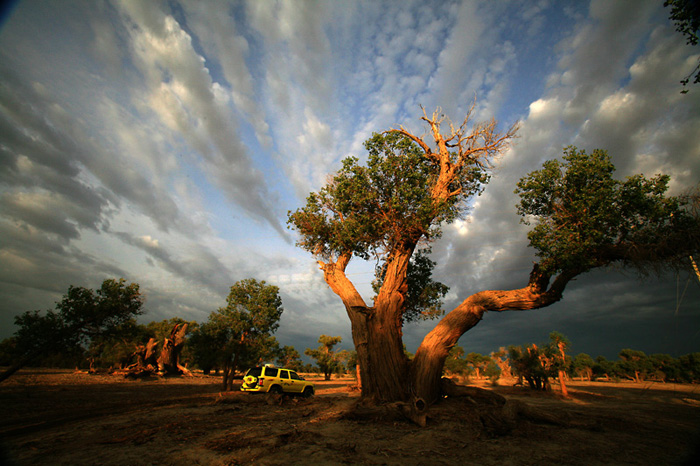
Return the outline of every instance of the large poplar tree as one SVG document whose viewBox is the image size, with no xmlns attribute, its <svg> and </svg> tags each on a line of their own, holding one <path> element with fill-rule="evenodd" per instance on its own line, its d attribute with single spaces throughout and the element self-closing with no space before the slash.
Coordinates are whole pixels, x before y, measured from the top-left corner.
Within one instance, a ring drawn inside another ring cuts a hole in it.
<svg viewBox="0 0 700 466">
<path fill-rule="evenodd" d="M 365 166 L 356 158 L 345 159 L 341 168 L 318 193 L 310 193 L 305 206 L 289 214 L 289 224 L 301 235 L 297 245 L 314 254 L 330 288 L 341 298 L 349 317 L 362 378 L 362 395 L 380 401 L 409 401 L 420 407 L 440 397 L 440 380 L 445 358 L 460 336 L 479 323 L 486 311 L 528 310 L 547 306 L 559 300 L 569 280 L 592 269 L 617 263 L 642 270 L 661 264 L 676 264 L 698 249 L 698 215 L 688 209 L 690 197 L 664 197 L 669 177 L 661 176 L 649 179 L 639 175 L 620 182 L 612 177 L 614 168 L 604 150 L 587 154 L 574 148 L 566 148 L 564 162 L 552 161 L 522 179 L 516 191 L 521 195 L 519 213 L 534 226 L 528 238 L 539 255 L 526 286 L 520 289 L 482 291 L 470 296 L 445 316 L 425 338 L 410 362 L 403 351 L 402 330 L 407 311 L 415 314 L 415 300 L 409 297 L 422 295 L 408 286 L 426 286 L 434 291 L 425 304 L 434 306 L 437 286 L 430 280 L 409 280 L 411 257 L 440 236 L 440 226 L 464 217 L 470 200 L 481 192 L 488 180 L 494 159 L 506 150 L 517 130 L 517 124 L 504 132 L 499 132 L 495 121 L 471 125 L 470 112 L 458 128 L 449 123 L 449 132 L 441 132 L 447 119 L 437 111 L 430 118 L 424 113 L 422 120 L 428 127 L 428 137 L 419 137 L 402 127 L 372 136 L 365 144 L 369 156 Z M 373 303 L 368 305 L 344 271 L 353 257 L 378 260 L 378 289 Z"/>
</svg>

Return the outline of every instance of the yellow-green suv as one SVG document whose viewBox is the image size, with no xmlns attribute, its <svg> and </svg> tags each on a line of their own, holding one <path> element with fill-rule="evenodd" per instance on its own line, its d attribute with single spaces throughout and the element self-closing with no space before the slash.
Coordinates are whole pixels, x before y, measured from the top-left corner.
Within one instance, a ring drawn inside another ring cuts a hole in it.
<svg viewBox="0 0 700 466">
<path fill-rule="evenodd" d="M 241 387 L 241 391 L 248 392 L 267 392 L 280 394 L 285 393 L 300 394 L 307 397 L 312 396 L 315 390 L 313 383 L 305 380 L 294 371 L 289 369 L 283 369 L 266 366 L 258 366 L 250 369 L 246 372 Z"/>
</svg>

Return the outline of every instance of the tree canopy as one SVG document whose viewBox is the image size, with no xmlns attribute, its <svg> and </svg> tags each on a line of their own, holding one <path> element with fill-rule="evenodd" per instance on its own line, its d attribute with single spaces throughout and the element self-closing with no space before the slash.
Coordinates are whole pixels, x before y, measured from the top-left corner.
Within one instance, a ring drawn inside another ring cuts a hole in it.
<svg viewBox="0 0 700 466">
<path fill-rule="evenodd" d="M 240 368 L 256 364 L 263 358 L 273 359 L 279 346 L 276 340 L 272 335 L 278 328 L 283 309 L 278 287 L 250 278 L 238 282 L 231 287 L 225 306 L 210 314 L 208 321 L 200 326 L 192 335 L 190 345 L 198 363 L 206 368 L 221 367 L 224 371 L 224 386 L 230 389 L 233 373 Z"/>
<path fill-rule="evenodd" d="M 564 150 L 563 161 L 551 160 L 544 163 L 542 169 L 532 172 L 518 182 L 516 191 L 520 196 L 518 211 L 527 225 L 534 221 L 535 226 L 528 234 L 530 245 L 538 251 L 541 271 L 552 274 L 568 271 L 585 272 L 593 268 L 606 266 L 616 262 L 645 274 L 662 266 L 670 266 L 687 261 L 689 240 L 697 245 L 699 236 L 697 218 L 688 208 L 690 199 L 686 197 L 665 197 L 670 178 L 666 175 L 658 175 L 652 178 L 635 175 L 620 181 L 613 178 L 615 168 L 605 150 L 595 150 L 590 154 L 573 146 Z"/>
<path fill-rule="evenodd" d="M 317 193 L 310 193 L 305 206 L 289 214 L 289 223 L 299 234 L 298 246 L 314 254 L 331 289 L 341 298 L 349 317 L 361 372 L 363 394 L 384 401 L 407 400 L 417 396 L 431 402 L 438 399 L 443 364 L 451 348 L 464 333 L 479 323 L 486 311 L 532 310 L 559 302 L 568 283 L 575 277 L 590 270 L 611 265 L 630 267 L 644 274 L 671 266 L 687 266 L 688 255 L 698 251 L 700 225 L 696 195 L 668 196 L 669 177 L 660 174 L 650 179 L 638 174 L 620 182 L 613 177 L 614 167 L 605 151 L 596 150 L 589 154 L 574 147 L 565 148 L 563 161 L 548 161 L 542 168 L 524 177 L 516 187 L 521 200 L 517 208 L 525 223 L 534 225 L 528 237 L 538 256 L 526 286 L 512 290 L 485 290 L 474 293 L 445 315 L 423 341 L 410 362 L 403 353 L 402 325 L 435 309 L 446 291 L 429 278 L 434 264 L 421 256 L 440 235 L 442 226 L 464 216 L 470 201 L 487 184 L 494 158 L 507 149 L 517 130 L 517 124 L 505 132 L 499 132 L 495 121 L 471 124 L 471 110 L 460 127 L 455 127 L 437 110 L 430 118 L 423 112 L 428 136 L 418 136 L 402 127 L 372 136 L 365 144 L 368 153 L 366 165 L 353 157 L 346 159 L 341 168 Z M 353 257 L 377 260 L 374 305 L 368 305 L 344 271 Z M 411 280 L 416 271 L 423 279 Z M 448 133 L 440 130 L 449 124 Z"/>
<path fill-rule="evenodd" d="M 324 374 L 325 380 L 330 380 L 332 374 L 342 367 L 342 361 L 338 354 L 333 348 L 343 340 L 340 336 L 335 336 L 321 335 L 318 341 L 320 344 L 317 349 L 306 348 L 305 354 L 313 358 L 321 371 Z"/>
<path fill-rule="evenodd" d="M 81 287 L 71 286 L 56 307 L 56 311 L 28 311 L 14 318 L 19 329 L 15 332 L 17 357 L 16 364 L 0 376 L 0 382 L 36 357 L 49 352 L 69 351 L 86 345 L 92 340 L 118 332 L 121 326 L 128 323 L 132 318 L 142 313 L 143 299 L 139 292 L 139 285 L 135 283 L 127 284 L 124 279 L 106 279 L 98 290 Z"/>
</svg>

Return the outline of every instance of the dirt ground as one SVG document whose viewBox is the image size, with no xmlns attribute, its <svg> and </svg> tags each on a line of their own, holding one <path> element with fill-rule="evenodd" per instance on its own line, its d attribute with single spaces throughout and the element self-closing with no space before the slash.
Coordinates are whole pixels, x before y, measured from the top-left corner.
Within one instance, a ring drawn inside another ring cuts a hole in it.
<svg viewBox="0 0 700 466">
<path fill-rule="evenodd" d="M 70 371 L 26 369 L 0 385 L 0 464 L 31 465 L 139 465 L 350 464 L 455 464 L 504 465 L 555 464 L 578 465 L 616 464 L 663 465 L 698 464 L 700 433 L 700 385 L 570 382 L 571 399 L 563 399 L 555 393 L 538 393 L 502 382 L 502 387 L 484 387 L 570 421 L 566 426 L 520 419 L 509 433 L 486 425 L 484 408 L 467 398 L 450 398 L 431 407 L 426 428 L 396 419 L 359 420 L 349 415 L 360 394 L 348 389 L 351 378 L 325 382 L 316 378 L 317 396 L 307 399 L 220 391 L 220 378 L 206 376 L 130 381 L 117 376 L 83 374 Z"/>
</svg>

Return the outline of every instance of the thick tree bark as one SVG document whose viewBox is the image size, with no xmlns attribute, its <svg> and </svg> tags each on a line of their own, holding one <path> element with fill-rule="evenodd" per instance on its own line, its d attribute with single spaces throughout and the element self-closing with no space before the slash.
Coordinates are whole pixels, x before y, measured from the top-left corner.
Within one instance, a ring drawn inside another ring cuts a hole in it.
<svg viewBox="0 0 700 466">
<path fill-rule="evenodd" d="M 128 367 L 125 377 L 130 378 L 136 378 L 149 377 L 157 372 L 163 375 L 179 375 L 183 373 L 190 375 L 190 372 L 184 367 L 179 364 L 179 357 L 183 347 L 188 324 L 176 324 L 172 330 L 169 338 L 165 338 L 161 351 L 159 356 L 157 353 L 158 341 L 154 338 L 150 338 L 148 342 L 144 345 L 139 345 L 133 354 L 136 358 L 136 362 Z"/>
<path fill-rule="evenodd" d="M 172 330 L 169 338 L 165 338 L 160 355 L 157 361 L 159 372 L 167 374 L 180 374 L 183 372 L 179 362 L 179 357 L 184 345 L 188 324 L 184 323 L 185 324 L 176 324 Z"/>
<path fill-rule="evenodd" d="M 563 396 L 568 398 L 568 390 L 565 383 L 566 374 L 565 374 L 564 370 L 558 370 L 558 377 L 560 384 L 560 388 Z M 559 341 L 558 348 L 560 352 L 561 359 L 562 364 L 566 364 L 565 345 L 563 342 Z"/>
<path fill-rule="evenodd" d="M 403 294 L 406 290 L 405 280 L 407 267 L 413 248 L 409 246 L 404 248 L 387 262 L 387 270 L 383 287 L 376 299 L 374 307 L 368 307 L 344 272 L 351 255 L 341 255 L 335 262 L 319 263 L 324 272 L 324 278 L 331 288 L 342 300 L 351 322 L 353 341 L 356 349 L 362 383 L 362 396 L 371 398 L 377 401 L 407 401 L 410 396 L 410 387 L 408 383 L 408 362 L 403 349 L 401 318 L 403 307 Z"/>
<path fill-rule="evenodd" d="M 137 347 L 135 352 L 132 354 L 136 356 L 136 367 L 141 368 L 149 368 L 154 371 L 157 365 L 156 348 L 159 342 L 154 338 L 150 338 L 146 345 L 141 345 Z"/>
<path fill-rule="evenodd" d="M 524 288 L 514 290 L 482 291 L 467 298 L 456 308 L 445 316 L 425 338 L 418 349 L 412 362 L 410 378 L 415 395 L 430 403 L 434 402 L 441 396 L 440 381 L 445 360 L 450 350 L 464 333 L 479 323 L 486 311 L 532 310 L 550 305 L 559 300 L 567 283 L 579 273 L 575 271 L 560 274 L 549 287 L 550 277 L 540 271 L 536 263 L 531 273 L 529 284 Z"/>
<path fill-rule="evenodd" d="M 558 377 L 562 394 L 565 398 L 569 396 L 567 386 L 566 388 L 565 378 L 566 376 L 563 370 L 559 370 L 558 373 Z"/>
</svg>

